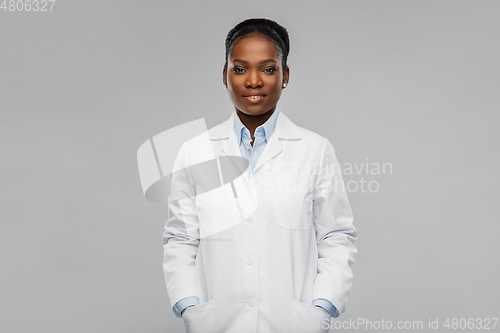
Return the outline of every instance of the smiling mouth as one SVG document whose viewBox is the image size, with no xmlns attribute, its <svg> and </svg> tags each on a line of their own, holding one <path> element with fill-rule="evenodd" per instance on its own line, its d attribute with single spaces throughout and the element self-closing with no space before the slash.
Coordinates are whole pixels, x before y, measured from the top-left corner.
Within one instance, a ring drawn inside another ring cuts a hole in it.
<svg viewBox="0 0 500 333">
<path fill-rule="evenodd" d="M 267 95 L 251 95 L 249 96 L 242 96 L 248 101 L 252 103 L 256 103 L 262 100 Z"/>
<path fill-rule="evenodd" d="M 256 97 L 264 97 L 267 95 L 261 94 L 259 95 L 243 95 L 243 97 L 251 97 L 249 98 Z"/>
</svg>

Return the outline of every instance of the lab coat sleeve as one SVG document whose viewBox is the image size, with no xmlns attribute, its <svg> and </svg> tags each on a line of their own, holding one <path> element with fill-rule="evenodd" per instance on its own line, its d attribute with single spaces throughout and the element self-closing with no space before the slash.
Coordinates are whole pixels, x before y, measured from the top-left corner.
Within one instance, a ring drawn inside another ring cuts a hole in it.
<svg viewBox="0 0 500 333">
<path fill-rule="evenodd" d="M 171 192 L 168 199 L 168 217 L 163 235 L 164 253 L 163 268 L 167 289 L 174 314 L 177 314 L 173 308 L 178 301 L 190 296 L 199 297 L 196 286 L 195 273 L 195 262 L 199 244 L 198 218 L 196 209 L 195 192 L 193 188 L 192 181 L 188 166 L 186 141 L 181 147 L 174 165 L 171 184 Z"/>
<path fill-rule="evenodd" d="M 321 298 L 330 301 L 337 309 L 339 315 L 345 312 L 349 292 L 353 282 L 353 274 L 351 266 L 355 260 L 357 249 L 354 244 L 357 239 L 357 232 L 353 224 L 353 217 L 342 176 L 341 169 L 336 157 L 334 148 L 327 138 L 325 139 L 320 160 L 313 198 L 313 212 L 318 250 L 318 257 L 317 274 L 314 284 L 313 299 Z"/>
</svg>

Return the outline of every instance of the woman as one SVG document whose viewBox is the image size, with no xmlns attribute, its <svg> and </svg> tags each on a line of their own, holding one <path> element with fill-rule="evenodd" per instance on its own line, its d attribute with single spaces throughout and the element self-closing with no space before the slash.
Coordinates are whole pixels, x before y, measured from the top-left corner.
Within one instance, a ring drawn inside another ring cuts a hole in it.
<svg viewBox="0 0 500 333">
<path fill-rule="evenodd" d="M 168 293 L 175 315 L 183 318 L 187 332 L 287 332 L 328 332 L 331 317 L 337 317 L 344 312 L 353 277 L 351 266 L 355 259 L 357 232 L 352 222 L 353 218 L 333 146 L 326 138 L 296 125 L 277 107 L 282 91 L 288 85 L 290 72 L 287 62 L 289 43 L 287 30 L 274 21 L 262 18 L 245 20 L 234 27 L 226 37 L 226 61 L 223 71 L 223 83 L 235 108 L 229 119 L 208 131 L 211 145 L 217 158 L 228 156 L 241 156 L 248 160 L 248 168 L 240 177 L 213 190 L 198 194 L 195 178 L 189 172 L 172 180 L 172 192 L 191 191 L 178 196 L 186 199 L 169 201 L 169 218 L 165 226 L 164 241 L 164 269 Z M 184 143 L 176 161 L 176 169 L 182 170 L 203 160 L 201 135 Z M 181 183 L 194 184 L 181 190 Z"/>
</svg>

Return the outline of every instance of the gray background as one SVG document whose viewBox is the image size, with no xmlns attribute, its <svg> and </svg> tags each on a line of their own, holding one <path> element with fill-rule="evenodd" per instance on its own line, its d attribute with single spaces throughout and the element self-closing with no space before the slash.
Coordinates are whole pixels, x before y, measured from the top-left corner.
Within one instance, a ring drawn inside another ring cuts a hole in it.
<svg viewBox="0 0 500 333">
<path fill-rule="evenodd" d="M 442 324 L 446 318 L 500 318 L 498 192 L 499 186 L 498 123 L 500 76 L 500 1 L 254 1 L 250 2 L 228 1 L 56 1 L 52 12 L 0 12 L 0 87 L 2 170 L 0 242 L 0 332 L 184 332 L 182 319 L 176 319 L 170 309 L 162 269 L 162 236 L 167 207 L 144 200 L 137 170 L 136 152 L 141 143 L 162 131 L 203 116 L 209 128 L 227 119 L 233 109 L 222 83 L 225 35 L 235 24 L 249 17 L 268 17 L 287 27 L 291 38 L 290 82 L 278 105 L 296 124 L 331 139 L 341 163 L 392 163 L 392 175 L 346 175 L 346 181 L 375 180 L 381 185 L 377 193 L 352 192 L 349 196 L 359 234 L 355 278 L 346 312 L 337 320 L 423 320 L 426 328 L 429 318 Z"/>
</svg>

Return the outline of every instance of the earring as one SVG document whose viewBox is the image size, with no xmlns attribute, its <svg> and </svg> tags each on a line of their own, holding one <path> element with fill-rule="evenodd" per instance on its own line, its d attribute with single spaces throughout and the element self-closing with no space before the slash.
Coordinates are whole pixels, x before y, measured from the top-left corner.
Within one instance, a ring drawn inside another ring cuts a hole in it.
<svg viewBox="0 0 500 333">
<path fill-rule="evenodd" d="M 283 88 L 286 88 L 287 84 L 285 81 L 283 84 Z"/>
<path fill-rule="evenodd" d="M 226 90 L 227 88 L 227 86 L 225 85 L 223 85 Z"/>
</svg>

